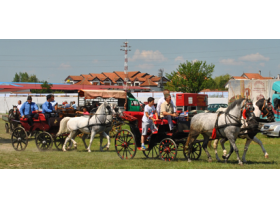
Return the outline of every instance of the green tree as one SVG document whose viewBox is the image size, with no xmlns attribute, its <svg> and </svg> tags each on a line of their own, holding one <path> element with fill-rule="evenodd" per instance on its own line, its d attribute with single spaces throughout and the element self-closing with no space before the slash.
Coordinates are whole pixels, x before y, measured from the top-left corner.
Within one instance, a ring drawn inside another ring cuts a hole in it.
<svg viewBox="0 0 280 210">
<path fill-rule="evenodd" d="M 200 61 L 192 62 L 186 61 L 185 63 L 181 63 L 177 69 L 169 74 L 166 74 L 166 77 L 171 81 L 167 83 L 167 88 L 171 90 L 177 91 L 185 93 L 198 93 L 202 90 L 206 88 L 208 84 L 214 70 L 215 65 L 213 64 L 208 65 L 207 66 L 206 61 Z"/>
<path fill-rule="evenodd" d="M 12 82 L 20 82 L 20 76 L 16 73 Z"/>
<path fill-rule="evenodd" d="M 43 84 L 41 84 L 42 90 L 41 88 L 41 93 L 50 93 L 53 91 L 51 89 L 53 85 L 52 84 L 47 82 L 48 81 L 43 81 Z"/>
</svg>

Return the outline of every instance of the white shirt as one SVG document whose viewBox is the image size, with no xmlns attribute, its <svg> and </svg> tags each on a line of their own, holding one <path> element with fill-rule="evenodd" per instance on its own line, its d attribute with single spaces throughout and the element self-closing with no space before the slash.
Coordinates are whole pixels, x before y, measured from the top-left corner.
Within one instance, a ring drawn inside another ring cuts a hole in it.
<svg viewBox="0 0 280 210">
<path fill-rule="evenodd" d="M 163 96 L 162 98 L 159 99 L 157 105 L 157 113 L 160 113 L 161 105 L 165 100 Z M 172 99 L 170 103 L 173 105 L 174 109 L 174 113 L 176 113 L 176 107 L 173 102 Z"/>
<path fill-rule="evenodd" d="M 17 104 L 17 109 L 20 110 L 20 109 L 22 105 L 22 104 L 18 105 Z"/>
<path fill-rule="evenodd" d="M 151 118 L 153 115 L 154 113 L 155 115 L 155 110 L 156 112 L 154 105 L 151 106 L 151 107 L 148 105 L 146 105 L 144 109 L 144 114 L 142 120 L 142 122 L 147 122 L 152 123 L 152 120 L 150 119 L 146 116 L 146 112 L 148 112 L 148 114 Z"/>
</svg>

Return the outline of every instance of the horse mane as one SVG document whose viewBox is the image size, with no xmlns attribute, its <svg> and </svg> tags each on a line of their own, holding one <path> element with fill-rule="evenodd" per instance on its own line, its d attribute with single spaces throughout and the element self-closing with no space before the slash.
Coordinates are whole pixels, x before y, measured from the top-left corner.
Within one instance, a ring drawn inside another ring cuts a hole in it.
<svg viewBox="0 0 280 210">
<path fill-rule="evenodd" d="M 230 111 L 235 108 L 236 105 L 240 105 L 243 101 L 244 100 L 246 99 L 244 98 L 240 98 L 242 99 L 239 99 L 235 101 L 230 105 L 228 107 L 226 111 L 224 112 L 227 114 L 229 114 Z"/>
<path fill-rule="evenodd" d="M 96 112 L 96 114 L 98 114 L 102 112 L 102 111 L 106 109 L 107 104 L 106 101 L 101 105 L 99 106 Z"/>
</svg>

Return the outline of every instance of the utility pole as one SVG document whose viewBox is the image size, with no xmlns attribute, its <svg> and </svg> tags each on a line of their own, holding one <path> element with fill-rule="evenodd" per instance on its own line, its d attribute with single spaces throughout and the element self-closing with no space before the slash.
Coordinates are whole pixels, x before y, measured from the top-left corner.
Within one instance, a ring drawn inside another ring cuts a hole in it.
<svg viewBox="0 0 280 210">
<path fill-rule="evenodd" d="M 163 75 L 164 69 L 159 69 L 158 77 L 160 77 L 160 81 L 158 83 L 158 87 L 161 88 L 161 92 L 163 89 Z"/>
<path fill-rule="evenodd" d="M 131 46 L 128 46 L 128 42 L 127 41 L 123 43 L 125 44 L 122 46 L 121 47 L 125 49 L 120 49 L 121 51 L 125 51 L 125 56 L 124 69 L 125 79 L 124 83 L 125 81 L 124 89 L 127 90 L 128 74 L 128 61 L 127 52 L 132 50 L 128 49 L 129 48 L 131 48 Z"/>
</svg>

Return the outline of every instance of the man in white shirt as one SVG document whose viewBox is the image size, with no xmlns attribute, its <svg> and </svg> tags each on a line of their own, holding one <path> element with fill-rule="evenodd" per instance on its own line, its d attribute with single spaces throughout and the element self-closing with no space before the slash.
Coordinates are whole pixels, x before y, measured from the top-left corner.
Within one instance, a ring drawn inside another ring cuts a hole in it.
<svg viewBox="0 0 280 210">
<path fill-rule="evenodd" d="M 154 98 L 150 97 L 148 99 L 148 103 L 145 107 L 144 110 L 144 114 L 142 120 L 142 129 L 141 144 L 141 148 L 144 152 L 146 149 L 144 145 L 145 137 L 147 136 L 148 130 L 150 127 L 151 131 L 154 129 L 154 125 L 153 121 L 158 120 L 158 114 L 156 110 L 155 111 L 154 102 Z M 153 116 L 155 113 L 156 119 L 153 118 Z"/>
<path fill-rule="evenodd" d="M 165 103 L 165 97 L 164 96 L 158 100 L 157 107 L 157 113 L 159 113 L 160 115 L 161 111 L 161 105 L 164 101 Z M 176 111 L 176 106 L 174 104 L 172 100 L 171 101 L 170 103 L 172 104 L 172 105 L 174 109 L 174 114 Z M 163 93 L 163 95 L 168 94 L 170 94 L 170 91 L 168 90 L 164 90 Z"/>
<path fill-rule="evenodd" d="M 17 109 L 20 110 L 20 109 L 22 105 L 21 100 L 18 101 Z"/>
</svg>

